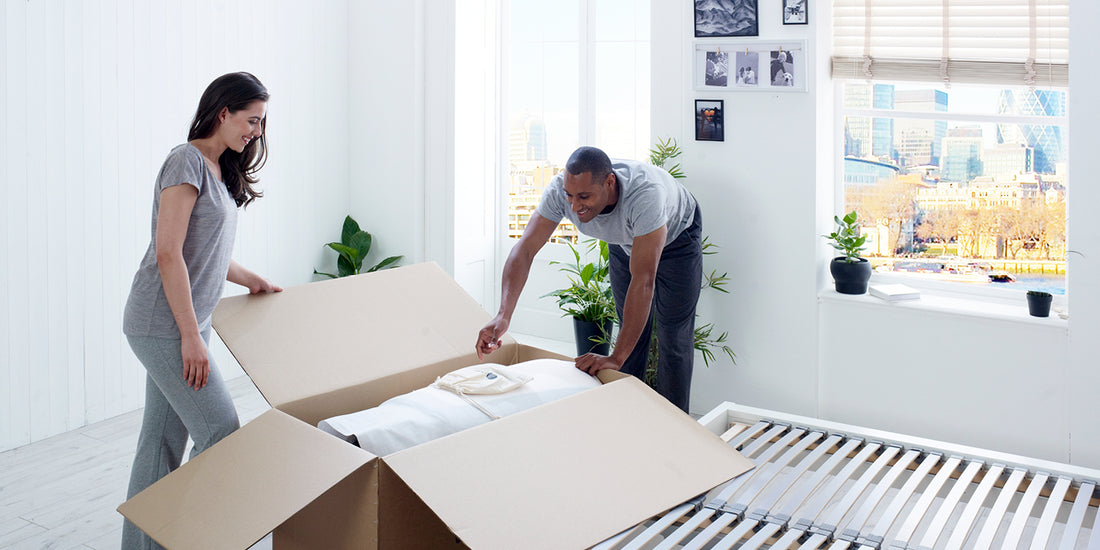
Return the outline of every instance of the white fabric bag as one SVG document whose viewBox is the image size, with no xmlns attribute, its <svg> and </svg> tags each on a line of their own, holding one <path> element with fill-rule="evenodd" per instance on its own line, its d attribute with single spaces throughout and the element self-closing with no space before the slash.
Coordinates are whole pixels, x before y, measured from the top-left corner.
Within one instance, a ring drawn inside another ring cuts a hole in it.
<svg viewBox="0 0 1100 550">
<path fill-rule="evenodd" d="M 452 392 L 494 420 L 501 417 L 467 395 L 494 395 L 516 390 L 531 380 L 532 376 L 519 373 L 510 373 L 506 372 L 507 367 L 501 368 L 493 364 L 476 367 L 471 367 L 452 372 L 438 378 L 432 387 Z"/>
</svg>

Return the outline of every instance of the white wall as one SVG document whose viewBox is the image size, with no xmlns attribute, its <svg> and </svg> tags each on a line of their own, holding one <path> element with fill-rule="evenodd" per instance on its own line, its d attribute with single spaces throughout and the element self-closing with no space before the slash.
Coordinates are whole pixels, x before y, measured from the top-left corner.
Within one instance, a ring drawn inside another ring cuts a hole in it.
<svg viewBox="0 0 1100 550">
<path fill-rule="evenodd" d="M 1100 189 L 1092 175 L 1100 172 L 1100 161 L 1095 153 L 1100 149 L 1100 133 L 1095 130 L 1100 117 L 1100 109 L 1095 98 L 1095 91 L 1100 85 L 1100 60 L 1095 54 L 1100 41 L 1095 30 L 1100 23 L 1100 6 L 1095 2 L 1073 1 L 1070 6 L 1071 88 L 1075 93 L 1069 100 L 1072 170 L 1077 184 L 1069 189 L 1069 246 L 1074 251 L 1069 254 L 1069 283 L 1072 299 L 1067 377 L 1063 380 L 1068 398 L 1068 418 L 1070 430 L 1070 451 L 1073 462 L 1100 468 L 1100 400 L 1096 396 L 1100 385 L 1100 217 L 1095 214 L 1100 201 Z"/>
<path fill-rule="evenodd" d="M 354 212 L 362 227 L 374 234 L 380 257 L 404 254 L 404 264 L 436 260 L 447 272 L 453 272 L 454 190 L 454 79 L 455 5 L 453 0 L 416 0 L 399 2 L 370 0 L 348 3 L 349 39 L 350 135 L 348 141 L 351 165 L 349 210 Z"/>
<path fill-rule="evenodd" d="M 692 394 L 692 412 L 703 413 L 724 400 L 806 415 L 817 414 L 817 276 L 815 132 L 816 81 L 810 80 L 808 93 L 741 92 L 733 93 L 698 92 L 692 89 L 693 22 L 691 6 L 675 0 L 652 0 L 652 137 L 675 137 L 684 150 L 682 166 L 687 176 L 686 185 L 701 202 L 705 232 L 720 248 L 718 255 L 704 258 L 704 269 L 729 273 L 731 296 L 705 290 L 700 302 L 701 319 L 730 332 L 730 345 L 738 356 L 736 367 L 727 358 L 706 369 L 697 359 Z M 724 99 L 726 129 L 724 142 L 698 142 L 694 140 L 694 99 Z M 778 7 L 761 1 L 760 37 L 812 40 L 813 27 L 780 27 Z"/>
<path fill-rule="evenodd" d="M 703 201 L 705 232 L 725 248 L 708 262 L 730 274 L 732 298 L 705 293 L 699 308 L 706 318 L 729 330 L 739 363 L 696 368 L 692 411 L 703 412 L 722 400 L 1089 466 L 1100 467 L 1100 438 L 1095 393 L 1100 378 L 1097 369 L 1100 299 L 1100 224 L 1091 212 L 1100 201 L 1100 193 L 1086 176 L 1095 171 L 1096 134 L 1091 129 L 1100 114 L 1091 98 L 1098 61 L 1085 55 L 1096 48 L 1097 6 L 1074 2 L 1071 33 L 1074 55 L 1070 118 L 1075 127 L 1071 148 L 1076 185 L 1071 185 L 1070 237 L 1072 250 L 1070 283 L 1072 314 L 1068 332 L 1064 325 L 968 317 L 948 313 L 900 311 L 887 305 L 817 298 L 819 290 L 831 283 L 824 269 L 830 252 L 818 235 L 829 227 L 836 197 L 831 159 L 835 158 L 831 85 L 827 77 L 829 2 L 811 2 L 810 26 L 782 27 L 778 1 L 760 2 L 760 40 L 808 39 L 814 60 L 809 70 L 817 76 L 804 94 L 698 92 L 692 89 L 691 54 L 695 43 L 690 7 L 677 0 L 653 0 L 653 136 L 674 136 L 684 147 L 688 186 Z M 725 142 L 695 142 L 691 112 L 696 99 L 725 99 L 727 129 Z M 926 343 L 914 349 L 906 344 L 909 334 Z"/>
<path fill-rule="evenodd" d="M 121 334 L 121 312 L 135 268 L 149 241 L 153 180 L 169 148 L 183 142 L 203 88 L 217 75 L 242 69 L 256 74 L 270 90 L 268 137 L 271 157 L 259 176 L 266 196 L 242 212 L 235 255 L 240 262 L 284 285 L 308 282 L 314 267 L 331 268 L 335 262 L 320 246 L 338 237 L 349 194 L 347 1 L 300 2 L 282 1 L 218 2 L 189 0 L 78 2 L 46 1 L 0 3 L 0 257 L 0 451 L 140 407 L 143 401 L 144 374 Z M 228 378 L 240 373 L 221 345 L 214 344 L 216 357 Z"/>
</svg>

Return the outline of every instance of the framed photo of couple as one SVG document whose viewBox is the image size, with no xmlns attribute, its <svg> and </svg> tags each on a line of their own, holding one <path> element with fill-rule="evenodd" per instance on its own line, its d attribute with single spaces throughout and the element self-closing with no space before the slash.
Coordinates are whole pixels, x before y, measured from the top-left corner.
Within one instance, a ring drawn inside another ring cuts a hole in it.
<svg viewBox="0 0 1100 550">
<path fill-rule="evenodd" d="M 763 42 L 696 42 L 693 62 L 694 86 L 695 90 L 734 91 L 806 92 L 808 75 L 806 62 L 807 54 L 804 40 L 767 43 Z"/>
</svg>

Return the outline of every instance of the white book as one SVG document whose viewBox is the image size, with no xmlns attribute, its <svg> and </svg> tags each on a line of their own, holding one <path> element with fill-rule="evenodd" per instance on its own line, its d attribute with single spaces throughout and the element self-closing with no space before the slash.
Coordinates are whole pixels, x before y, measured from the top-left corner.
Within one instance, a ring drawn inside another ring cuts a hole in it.
<svg viewBox="0 0 1100 550">
<path fill-rule="evenodd" d="M 869 291 L 871 295 L 887 301 L 895 301 L 919 299 L 921 294 L 918 290 L 903 284 L 879 284 L 869 286 Z"/>
</svg>

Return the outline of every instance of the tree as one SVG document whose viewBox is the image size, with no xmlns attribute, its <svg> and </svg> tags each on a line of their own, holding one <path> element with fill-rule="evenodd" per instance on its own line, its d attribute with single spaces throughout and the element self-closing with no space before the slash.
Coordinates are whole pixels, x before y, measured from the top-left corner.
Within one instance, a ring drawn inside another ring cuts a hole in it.
<svg viewBox="0 0 1100 550">
<path fill-rule="evenodd" d="M 935 209 L 925 212 L 915 230 L 918 237 L 925 241 L 937 242 L 943 245 L 944 251 L 948 250 L 947 245 L 953 240 L 957 240 L 960 226 L 959 220 L 960 216 L 960 208 L 945 208 L 943 209 Z"/>
<path fill-rule="evenodd" d="M 846 192 L 847 210 L 857 210 L 859 219 L 870 220 L 889 229 L 889 235 L 895 251 L 908 248 L 908 243 L 902 243 L 902 237 L 905 226 L 912 221 L 916 213 L 915 199 L 916 195 L 916 188 L 911 184 L 900 181 L 895 178 L 883 178 L 872 186 L 861 187 L 849 186 Z"/>
</svg>

